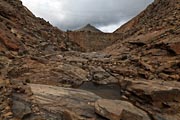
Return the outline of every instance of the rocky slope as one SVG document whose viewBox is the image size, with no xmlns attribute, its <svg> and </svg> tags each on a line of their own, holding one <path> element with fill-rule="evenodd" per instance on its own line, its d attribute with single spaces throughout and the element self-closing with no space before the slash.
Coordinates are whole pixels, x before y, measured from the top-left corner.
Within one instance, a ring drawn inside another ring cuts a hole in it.
<svg viewBox="0 0 180 120">
<path fill-rule="evenodd" d="M 179 107 L 179 98 L 175 100 L 179 93 L 178 93 L 177 89 L 179 85 L 180 77 L 180 39 L 180 13 L 180 2 L 177 0 L 155 0 L 148 8 L 139 15 L 118 29 L 115 33 L 123 33 L 123 36 L 113 45 L 103 51 L 107 53 L 117 57 L 118 55 L 120 64 L 118 66 L 112 67 L 112 71 L 119 74 L 123 75 L 124 79 L 125 80 L 121 79 L 121 85 L 125 90 L 124 94 L 130 99 L 135 102 L 139 101 L 141 107 L 146 105 L 145 109 L 149 111 L 153 118 L 158 120 L 163 119 L 167 120 L 171 119 L 176 120 L 180 119 L 177 110 Z M 175 91 L 177 92 L 169 92 L 171 91 Z M 149 107 L 151 109 L 146 109 Z"/>
<path fill-rule="evenodd" d="M 179 36 L 180 31 L 179 26 L 180 5 L 178 0 L 157 0 L 138 16 L 122 27 L 116 32 L 121 34 L 116 43 L 102 51 L 96 52 L 79 52 L 83 49 L 79 45 L 68 39 L 67 35 L 58 29 L 53 27 L 42 19 L 36 17 L 26 8 L 22 4 L 19 0 L 1 0 L 0 3 L 0 76 L 0 119 L 5 120 L 46 120 L 50 119 L 55 120 L 104 120 L 108 119 L 113 120 L 180 120 L 180 73 L 180 52 L 179 45 L 180 41 Z M 96 87 L 107 84 L 106 89 L 101 90 L 102 96 L 83 90 L 78 89 L 84 82 L 97 83 Z M 107 85 L 109 88 L 111 84 L 120 85 L 120 90 L 114 92 L 119 92 L 120 98 L 113 98 L 113 100 L 108 99 L 110 95 L 108 94 Z M 168 21 L 174 21 L 172 24 Z M 153 18 L 150 21 L 149 17 Z"/>
<path fill-rule="evenodd" d="M 174 29 L 175 26 L 179 25 L 179 1 L 177 0 L 172 0 L 174 1 L 168 0 L 164 1 L 160 0 L 156 0 L 143 11 L 137 16 L 118 29 L 114 32 L 117 33 L 124 33 L 124 36 L 125 38 L 133 35 L 139 35 L 147 33 L 154 31 L 158 31 L 162 30 L 164 31 Z"/>
<path fill-rule="evenodd" d="M 124 32 L 123 37 L 118 40 L 113 46 L 108 47 L 105 51 L 110 54 L 118 56 L 125 61 L 127 69 L 132 69 L 137 72 L 134 72 L 134 76 L 140 76 L 146 79 L 156 79 L 180 81 L 179 70 L 180 41 L 179 37 L 180 29 L 180 20 L 179 22 L 180 17 L 179 13 L 180 5 L 178 0 L 171 1 L 169 0 L 164 1 L 160 0 L 155 0 L 155 2 L 149 6 L 146 10 L 123 26 L 115 32 Z M 139 73 L 141 68 L 143 70 L 143 74 Z M 133 68 L 128 68 L 131 66 Z"/>
</svg>

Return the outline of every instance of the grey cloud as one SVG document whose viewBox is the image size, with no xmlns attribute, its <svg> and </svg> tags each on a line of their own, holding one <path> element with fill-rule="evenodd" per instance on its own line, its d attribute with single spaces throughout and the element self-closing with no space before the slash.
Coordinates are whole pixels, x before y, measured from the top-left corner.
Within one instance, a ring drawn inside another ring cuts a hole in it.
<svg viewBox="0 0 180 120">
<path fill-rule="evenodd" d="M 65 30 L 70 29 L 76 29 L 85 25 L 89 23 L 105 31 L 112 31 L 119 27 L 121 24 L 133 17 L 139 13 L 144 9 L 145 9 L 147 5 L 151 3 L 154 0 L 42 0 L 22 0 L 24 5 L 28 7 L 36 16 L 42 17 L 51 22 L 53 25 L 57 26 L 61 29 Z"/>
</svg>

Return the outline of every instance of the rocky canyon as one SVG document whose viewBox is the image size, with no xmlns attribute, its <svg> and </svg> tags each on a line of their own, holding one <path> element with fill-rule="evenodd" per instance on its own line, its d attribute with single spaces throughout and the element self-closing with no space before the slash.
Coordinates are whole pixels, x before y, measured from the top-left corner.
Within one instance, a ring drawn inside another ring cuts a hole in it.
<svg viewBox="0 0 180 120">
<path fill-rule="evenodd" d="M 113 33 L 104 33 L 90 24 L 78 30 L 65 32 L 53 26 L 42 18 L 37 17 L 29 10 L 24 6 L 20 0 L 0 0 L 0 120 L 180 120 L 180 0 L 156 0 L 137 16 L 119 28 Z"/>
</svg>

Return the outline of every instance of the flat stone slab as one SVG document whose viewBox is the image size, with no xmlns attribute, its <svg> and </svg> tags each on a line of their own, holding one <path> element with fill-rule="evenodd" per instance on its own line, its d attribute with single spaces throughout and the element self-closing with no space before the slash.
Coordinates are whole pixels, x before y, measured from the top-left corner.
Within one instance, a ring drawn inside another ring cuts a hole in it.
<svg viewBox="0 0 180 120">
<path fill-rule="evenodd" d="M 109 119 L 110 120 L 150 120 L 150 119 L 147 114 L 147 113 L 138 108 L 132 104 L 128 102 L 119 100 L 112 100 L 104 99 L 100 99 L 96 101 L 95 106 L 96 113 L 104 117 Z"/>
<path fill-rule="evenodd" d="M 68 88 L 59 87 L 46 85 L 36 84 L 29 84 L 33 93 L 33 97 L 35 101 L 40 107 L 40 108 L 44 109 L 49 112 L 55 114 L 55 116 L 58 116 L 60 114 L 66 118 L 71 118 L 72 116 L 76 116 L 77 119 L 93 119 L 102 120 L 95 114 L 94 107 L 94 102 L 101 98 L 93 93 L 83 90 Z"/>
</svg>

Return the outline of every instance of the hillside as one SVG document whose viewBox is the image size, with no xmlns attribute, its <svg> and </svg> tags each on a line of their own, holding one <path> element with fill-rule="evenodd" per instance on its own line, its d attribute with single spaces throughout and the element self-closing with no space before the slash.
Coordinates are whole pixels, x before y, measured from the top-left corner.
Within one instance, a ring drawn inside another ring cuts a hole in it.
<svg viewBox="0 0 180 120">
<path fill-rule="evenodd" d="M 47 52 L 59 50 L 78 49 L 78 46 L 71 42 L 68 42 L 63 34 L 63 32 L 55 27 L 54 27 L 47 22 L 40 18 L 36 18 L 26 7 L 22 6 L 21 2 L 17 0 L 15 1 L 6 1 L 2 0 L 4 1 L 0 1 L 0 8 L 1 6 L 0 13 L 0 17 L 1 23 L 0 28 L 1 52 L 9 50 L 15 51 L 20 54 L 22 54 L 26 52 L 30 52 L 30 54 L 40 54 L 36 52 Z"/>
<path fill-rule="evenodd" d="M 148 98 L 149 97 L 149 93 L 158 88 L 166 86 L 164 90 L 168 88 L 169 85 L 165 85 L 166 83 L 173 84 L 174 82 L 178 84 L 173 87 L 177 88 L 180 80 L 180 38 L 180 4 L 180 0 L 156 0 L 152 4 L 147 7 L 144 11 L 124 25 L 115 31 L 115 33 L 123 33 L 122 37 L 117 40 L 113 45 L 108 47 L 103 51 L 105 52 L 119 58 L 119 62 L 122 63 L 115 67 L 116 68 L 115 73 L 121 74 L 126 78 L 121 82 L 125 81 L 125 87 L 127 90 L 126 84 L 131 84 L 129 89 L 130 95 L 126 95 L 133 97 L 133 94 L 136 99 L 142 99 L 148 102 L 148 99 L 153 99 L 152 97 Z M 155 101 L 163 100 L 168 105 L 168 109 L 162 103 L 158 104 L 152 103 L 155 108 L 159 106 L 161 110 L 154 112 L 157 114 L 164 113 L 157 118 L 155 117 L 156 120 L 163 119 L 168 120 L 170 119 L 179 120 L 179 114 L 177 111 L 178 105 L 170 100 L 175 99 L 177 94 L 173 94 L 176 96 L 172 96 L 171 92 L 167 97 L 164 93 L 158 93 Z M 172 118 L 169 115 L 170 113 L 174 113 Z M 162 82 L 160 86 L 156 82 Z M 141 91 L 143 93 L 138 93 Z M 144 87 L 144 89 L 141 88 Z"/>
<path fill-rule="evenodd" d="M 67 33 L 63 32 L 41 18 L 37 18 L 22 4 L 20 0 L 1 0 L 0 3 L 0 120 L 87 120 L 146 120 L 180 120 L 180 114 L 180 38 L 180 5 L 179 0 L 157 0 L 139 15 L 121 27 L 114 33 L 106 35 L 97 30 L 94 32 L 83 32 L 83 31 Z M 95 29 L 88 25 L 82 30 L 87 29 Z M 91 47 L 93 52 L 87 52 Z M 106 42 L 111 39 L 113 42 Z M 91 39 L 95 39 L 90 43 Z"/>
<path fill-rule="evenodd" d="M 174 29 L 174 27 L 179 25 L 179 6 L 180 8 L 179 1 L 177 0 L 164 0 L 166 1 L 159 0 L 155 0 L 152 4 L 148 6 L 146 10 L 142 11 L 139 15 L 134 18 L 121 27 L 114 32 L 117 33 L 125 33 L 125 36 L 123 37 L 126 37 L 134 35 L 139 35 L 147 33 L 153 31 L 167 30 Z"/>
</svg>

